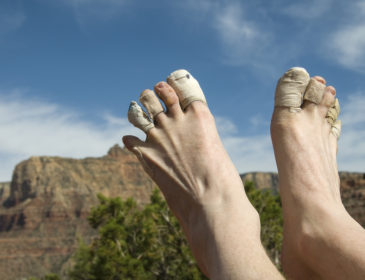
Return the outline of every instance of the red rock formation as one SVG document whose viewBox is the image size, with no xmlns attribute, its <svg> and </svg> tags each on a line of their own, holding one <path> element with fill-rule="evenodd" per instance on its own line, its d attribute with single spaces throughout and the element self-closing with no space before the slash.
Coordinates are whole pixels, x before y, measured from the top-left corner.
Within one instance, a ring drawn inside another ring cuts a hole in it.
<svg viewBox="0 0 365 280">
<path fill-rule="evenodd" d="M 340 180 L 340 187 L 342 200 L 345 207 L 352 217 L 360 223 L 365 228 L 365 173 L 345 172 L 339 172 Z M 278 177 L 277 173 L 263 172 L 253 172 L 251 173 L 242 174 L 241 177 L 243 181 L 253 181 L 258 189 L 262 189 L 269 188 L 275 191 L 275 192 L 279 191 L 279 184 Z"/>
<path fill-rule="evenodd" d="M 27 278 L 31 276 L 42 276 L 48 272 L 60 273 L 65 272 L 70 264 L 70 257 L 78 245 L 78 238 L 82 237 L 87 242 L 96 234 L 88 225 L 87 218 L 91 207 L 97 204 L 96 193 L 102 193 L 107 196 L 133 197 L 141 204 L 147 203 L 154 185 L 133 155 L 126 150 L 114 145 L 105 157 L 97 158 L 88 158 L 80 160 L 55 157 L 34 157 L 22 162 L 16 166 L 11 184 L 5 183 L 0 183 L 0 279 L 5 280 Z M 341 188 L 345 205 L 351 214 L 361 223 L 365 226 L 365 178 L 363 173 L 340 173 L 342 181 Z M 242 180 L 254 180 L 258 188 L 271 188 L 277 190 L 278 184 L 277 174 L 256 172 L 242 175 Z"/>
<path fill-rule="evenodd" d="M 88 240 L 96 234 L 89 226 L 86 218 L 90 212 L 90 208 L 97 204 L 97 192 L 109 196 L 133 197 L 141 204 L 147 203 L 154 185 L 132 154 L 118 146 L 114 146 L 103 158 L 88 158 L 80 160 L 55 157 L 34 157 L 22 162 L 16 166 L 8 194 L 4 191 L 0 198 L 2 202 L 0 209 L 0 279 L 19 279 L 23 277 L 41 276 L 49 272 L 59 272 L 65 269 L 71 253 L 75 250 L 78 244 L 78 237 Z"/>
</svg>

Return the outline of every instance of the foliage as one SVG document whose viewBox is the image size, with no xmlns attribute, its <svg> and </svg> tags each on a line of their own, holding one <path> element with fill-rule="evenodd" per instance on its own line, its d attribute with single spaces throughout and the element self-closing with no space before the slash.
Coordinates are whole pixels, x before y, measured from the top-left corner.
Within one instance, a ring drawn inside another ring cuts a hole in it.
<svg viewBox="0 0 365 280">
<path fill-rule="evenodd" d="M 245 190 L 248 197 L 251 202 L 258 212 L 260 216 L 261 226 L 261 238 L 263 245 L 271 259 L 280 271 L 281 269 L 281 265 L 280 260 L 281 254 L 281 250 L 283 235 L 283 224 L 282 211 L 280 199 L 279 195 L 273 193 L 270 189 L 259 190 L 255 187 L 253 182 L 249 181 L 245 181 Z"/>
<path fill-rule="evenodd" d="M 55 274 L 51 273 L 52 274 L 47 274 L 47 275 L 39 279 L 32 277 L 28 279 L 30 280 L 60 280 L 59 276 Z"/>
<path fill-rule="evenodd" d="M 119 198 L 107 198 L 99 194 L 99 206 L 93 209 L 89 218 L 90 225 L 98 230 L 99 236 L 88 246 L 82 243 L 75 256 L 75 264 L 69 275 L 71 279 L 79 280 L 108 279 L 201 279 L 205 278 L 196 266 L 185 239 L 176 219 L 168 209 L 167 205 L 156 189 L 151 196 L 151 203 L 142 209 L 138 208 L 136 202 L 131 199 L 123 201 Z"/>
<path fill-rule="evenodd" d="M 198 269 L 192 256 L 186 240 L 176 219 L 169 210 L 167 204 L 156 189 L 151 196 L 151 202 L 143 207 L 137 206 L 136 202 L 132 199 L 123 200 L 119 197 L 113 198 L 107 198 L 100 194 L 98 195 L 99 205 L 93 208 L 89 217 L 89 222 L 92 227 L 98 230 L 98 236 L 88 245 L 82 242 L 74 256 L 74 264 L 69 274 L 69 278 L 75 280 L 92 280 L 101 279 L 105 280 L 136 279 L 207 279 Z M 261 240 L 270 257 L 280 270 L 280 253 L 282 241 L 282 217 L 280 200 L 278 195 L 269 190 L 257 190 L 252 182 L 245 182 L 245 190 L 249 199 L 260 214 L 261 222 Z M 60 280 L 56 275 L 49 275 L 40 280 Z"/>
</svg>

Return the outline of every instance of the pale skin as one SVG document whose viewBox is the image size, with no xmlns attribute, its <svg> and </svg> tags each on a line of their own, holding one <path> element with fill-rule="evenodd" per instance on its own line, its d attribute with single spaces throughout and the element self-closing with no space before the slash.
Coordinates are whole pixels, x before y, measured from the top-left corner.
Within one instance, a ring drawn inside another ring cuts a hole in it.
<svg viewBox="0 0 365 280">
<path fill-rule="evenodd" d="M 126 147 L 136 154 L 147 172 L 161 189 L 172 211 L 179 220 L 198 264 L 203 272 L 212 279 L 284 279 L 269 259 L 260 241 L 260 223 L 258 214 L 248 200 L 238 173 L 226 152 L 219 138 L 213 117 L 205 103 L 198 101 L 193 102 L 183 111 L 180 105 L 181 101 L 171 86 L 164 82 L 160 82 L 153 88 L 158 97 L 153 98 L 148 102 L 164 102 L 167 111 L 156 114 L 154 118 L 155 127 L 148 130 L 146 140 L 142 141 L 134 136 L 126 136 L 122 139 Z M 288 112 L 287 108 L 275 108 L 271 127 L 273 143 L 278 166 L 285 224 L 284 229 L 283 265 L 286 276 L 290 279 L 365 279 L 365 259 L 362 250 L 365 246 L 365 235 L 362 228 L 348 215 L 341 203 L 336 162 L 337 139 L 330 132 L 330 127 L 325 119 L 326 111 L 334 99 L 334 89 L 327 86 L 322 105 L 306 104 L 301 112 L 297 113 Z M 318 81 L 325 83 L 324 78 L 316 77 Z"/>
<path fill-rule="evenodd" d="M 279 175 L 280 191 L 283 206 L 284 226 L 284 238 L 282 256 L 282 262 L 284 273 L 290 279 L 365 279 L 365 231 L 346 211 L 341 201 L 339 179 L 336 160 L 337 148 L 337 138 L 331 131 L 331 127 L 325 117 L 330 106 L 334 103 L 336 92 L 332 86 L 327 86 L 320 104 L 315 104 L 309 101 L 305 101 L 299 113 L 290 113 L 287 108 L 279 107 L 275 108 L 271 125 L 271 133 Z M 314 78 L 321 83 L 327 84 L 324 78 L 318 76 Z"/>
</svg>

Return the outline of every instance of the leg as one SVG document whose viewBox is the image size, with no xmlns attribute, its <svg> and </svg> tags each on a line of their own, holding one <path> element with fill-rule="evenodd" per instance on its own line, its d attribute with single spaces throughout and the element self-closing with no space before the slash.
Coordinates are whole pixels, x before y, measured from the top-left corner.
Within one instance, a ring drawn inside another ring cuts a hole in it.
<svg viewBox="0 0 365 280">
<path fill-rule="evenodd" d="M 340 129 L 340 123 L 336 119 L 339 112 L 339 106 L 335 98 L 336 92 L 332 86 L 325 86 L 325 80 L 320 77 L 315 77 L 310 80 L 307 72 L 301 68 L 294 68 L 287 71 L 278 83 L 275 100 L 275 108 L 271 125 L 271 133 L 279 174 L 280 192 L 283 206 L 284 224 L 284 236 L 282 258 L 284 272 L 289 279 L 365 279 L 365 232 L 361 226 L 349 216 L 341 202 L 336 158 L 337 148 L 337 139 Z M 302 96 L 304 92 L 304 104 Z"/>
<path fill-rule="evenodd" d="M 280 274 L 268 258 L 260 242 L 260 221 L 257 213 L 248 200 L 244 191 L 243 185 L 239 175 L 224 149 L 217 132 L 214 120 L 205 102 L 199 102 L 205 100 L 197 82 L 189 73 L 180 70 L 172 74 L 167 83 L 161 82 L 156 85 L 154 89 L 159 98 L 164 102 L 167 110 L 163 112 L 161 104 L 152 91 L 144 91 L 140 99 L 154 121 L 154 126 L 140 110 L 137 117 L 129 116 L 132 122 L 147 132 L 146 142 L 132 136 L 127 136 L 122 139 L 128 149 L 136 154 L 147 172 L 161 189 L 172 211 L 180 221 L 194 255 L 200 267 L 206 275 L 214 279 L 282 279 Z M 196 97 L 194 91 L 199 93 Z M 142 117 L 142 122 L 138 121 Z"/>
</svg>

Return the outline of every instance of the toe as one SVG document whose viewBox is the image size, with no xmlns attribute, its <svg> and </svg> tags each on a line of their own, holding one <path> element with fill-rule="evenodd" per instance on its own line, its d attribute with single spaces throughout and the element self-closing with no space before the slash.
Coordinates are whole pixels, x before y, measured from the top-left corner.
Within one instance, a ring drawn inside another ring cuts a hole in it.
<svg viewBox="0 0 365 280">
<path fill-rule="evenodd" d="M 334 125 L 336 122 L 338 116 L 340 112 L 340 107 L 338 99 L 336 98 L 333 104 L 327 111 L 326 117 L 328 122 L 332 125 Z"/>
<path fill-rule="evenodd" d="M 313 79 L 314 79 L 321 83 L 325 85 L 326 83 L 326 81 L 323 77 L 319 76 L 314 76 Z"/>
<path fill-rule="evenodd" d="M 295 67 L 288 70 L 279 80 L 277 84 L 275 95 L 275 107 L 284 107 L 288 108 L 292 112 L 296 112 L 300 111 L 300 107 L 302 103 L 302 97 L 305 90 L 309 81 L 309 75 L 307 71 L 303 68 L 299 67 Z"/>
<path fill-rule="evenodd" d="M 154 128 L 154 125 L 143 110 L 142 109 L 134 100 L 130 104 L 128 112 L 128 119 L 133 125 L 142 130 L 146 133 L 151 129 Z"/>
<path fill-rule="evenodd" d="M 167 83 L 174 89 L 177 94 L 179 98 L 180 103 L 183 110 L 186 110 L 191 103 L 195 101 L 200 101 L 200 103 L 206 104 L 206 100 L 203 92 L 198 82 L 188 71 L 184 70 L 177 70 L 170 74 L 170 75 L 167 79 Z"/>
<path fill-rule="evenodd" d="M 170 115 L 176 116 L 177 115 L 182 114 L 182 110 L 179 103 L 179 99 L 175 91 L 171 86 L 164 82 L 160 82 L 155 85 L 154 89 L 156 93 L 159 97 L 164 103 L 166 107 L 167 112 L 166 113 Z"/>
<path fill-rule="evenodd" d="M 334 105 L 335 101 L 336 91 L 334 87 L 330 86 L 326 86 L 326 82 L 325 79 L 319 76 L 314 76 L 316 77 L 311 78 L 309 82 L 303 97 L 304 101 L 302 107 L 304 109 L 307 111 L 318 111 L 322 117 L 326 117 L 328 110 Z"/>
<path fill-rule="evenodd" d="M 303 97 L 304 101 L 302 107 L 304 109 L 307 111 L 312 111 L 316 109 L 317 105 L 321 104 L 324 94 L 326 87 L 322 79 L 318 79 L 317 77 L 315 78 L 311 78 L 308 84 Z"/>
<path fill-rule="evenodd" d="M 146 172 L 152 176 L 152 171 L 148 164 L 146 163 L 145 158 L 147 146 L 146 142 L 141 141 L 140 139 L 134 136 L 127 135 L 122 138 L 122 140 L 126 148 L 130 151 L 136 156 Z"/>
<path fill-rule="evenodd" d="M 327 113 L 327 112 L 330 107 L 334 106 L 335 102 L 336 91 L 334 87 L 330 86 L 327 86 L 324 90 L 323 97 L 320 103 L 320 105 L 324 106 L 326 108 L 326 115 Z"/>
<path fill-rule="evenodd" d="M 123 136 L 122 140 L 125 146 L 129 151 L 134 152 L 136 151 L 134 149 L 138 147 L 143 147 L 145 143 L 137 137 L 129 135 L 125 136 Z"/>
<path fill-rule="evenodd" d="M 163 112 L 164 112 L 164 110 L 160 102 L 155 94 L 152 90 L 147 89 L 142 92 L 139 98 L 139 100 L 141 103 L 146 109 L 148 113 L 151 120 L 154 120 L 157 115 Z"/>
</svg>

